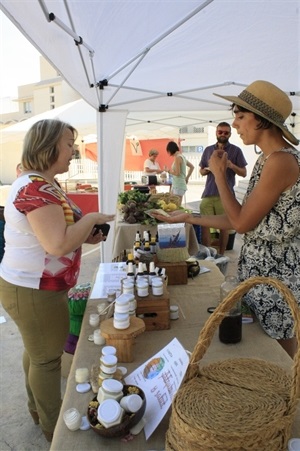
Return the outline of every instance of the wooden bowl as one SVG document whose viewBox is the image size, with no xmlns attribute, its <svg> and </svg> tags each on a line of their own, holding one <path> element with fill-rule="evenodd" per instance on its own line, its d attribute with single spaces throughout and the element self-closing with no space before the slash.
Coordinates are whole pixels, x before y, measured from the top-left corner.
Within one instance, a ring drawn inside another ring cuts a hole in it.
<svg viewBox="0 0 300 451">
<path fill-rule="evenodd" d="M 144 393 L 139 387 L 132 385 L 124 385 L 123 390 L 124 396 L 130 393 L 129 389 L 133 387 L 137 390 L 136 393 L 143 399 L 143 403 L 141 407 L 136 413 L 130 414 L 125 412 L 122 423 L 116 425 L 109 428 L 106 428 L 99 423 L 97 419 L 97 411 L 98 407 L 92 406 L 91 408 L 91 403 L 98 403 L 96 395 L 93 399 L 89 404 L 87 411 L 87 417 L 91 427 L 98 435 L 105 437 L 118 437 L 127 435 L 132 427 L 136 425 L 142 418 L 145 412 L 146 406 L 146 398 Z"/>
</svg>

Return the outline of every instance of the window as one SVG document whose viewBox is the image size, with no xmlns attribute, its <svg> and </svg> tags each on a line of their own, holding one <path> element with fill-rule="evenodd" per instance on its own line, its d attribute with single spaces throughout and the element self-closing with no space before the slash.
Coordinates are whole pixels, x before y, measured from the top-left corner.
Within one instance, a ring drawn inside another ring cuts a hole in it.
<svg viewBox="0 0 300 451">
<path fill-rule="evenodd" d="M 50 96 L 50 102 L 53 103 L 55 102 L 55 96 L 53 95 L 54 96 Z"/>
<path fill-rule="evenodd" d="M 24 102 L 23 104 L 23 108 L 24 114 L 32 113 L 32 106 L 31 102 Z"/>
<path fill-rule="evenodd" d="M 204 149 L 203 145 L 197 145 L 195 146 L 182 146 L 182 149 L 183 153 L 195 153 L 202 154 L 202 153 Z"/>
<path fill-rule="evenodd" d="M 182 134 L 189 134 L 204 133 L 205 131 L 204 127 L 190 126 L 184 126 L 179 129 L 179 133 Z"/>
<path fill-rule="evenodd" d="M 52 86 L 48 88 L 50 89 L 49 90 L 50 94 L 54 94 L 54 87 Z"/>
</svg>

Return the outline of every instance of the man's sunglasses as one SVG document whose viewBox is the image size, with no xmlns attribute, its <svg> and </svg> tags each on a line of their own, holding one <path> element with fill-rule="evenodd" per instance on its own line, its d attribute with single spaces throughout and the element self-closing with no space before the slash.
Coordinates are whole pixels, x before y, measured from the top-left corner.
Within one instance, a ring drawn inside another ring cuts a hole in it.
<svg viewBox="0 0 300 451">
<path fill-rule="evenodd" d="M 222 135 L 223 134 L 226 136 L 230 135 L 230 132 L 226 131 L 224 131 L 218 130 L 217 133 L 218 135 Z"/>
</svg>

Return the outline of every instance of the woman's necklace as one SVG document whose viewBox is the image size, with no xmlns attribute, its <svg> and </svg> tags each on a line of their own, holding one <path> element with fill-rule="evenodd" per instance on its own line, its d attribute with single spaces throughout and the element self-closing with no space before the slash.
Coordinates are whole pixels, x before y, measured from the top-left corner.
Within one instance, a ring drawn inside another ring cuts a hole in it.
<svg viewBox="0 0 300 451">
<path fill-rule="evenodd" d="M 279 148 L 281 149 L 276 150 L 265 156 L 264 155 L 263 153 L 260 158 L 261 158 L 260 165 L 263 166 L 264 164 L 270 156 L 274 153 L 276 153 L 284 150 L 288 148 L 284 146 L 285 147 Z"/>
</svg>

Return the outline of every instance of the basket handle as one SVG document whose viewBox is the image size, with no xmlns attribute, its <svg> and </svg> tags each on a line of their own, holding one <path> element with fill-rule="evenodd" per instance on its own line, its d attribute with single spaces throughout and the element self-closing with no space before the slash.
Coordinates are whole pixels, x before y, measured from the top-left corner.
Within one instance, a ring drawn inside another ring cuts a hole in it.
<svg viewBox="0 0 300 451">
<path fill-rule="evenodd" d="M 240 283 L 236 288 L 232 290 L 218 306 L 210 317 L 206 322 L 199 335 L 198 340 L 192 354 L 190 361 L 184 380 L 184 383 L 196 376 L 198 370 L 198 366 L 206 351 L 210 345 L 214 334 L 224 317 L 230 310 L 238 300 L 252 288 L 257 285 L 262 284 L 269 284 L 276 288 L 283 296 L 290 307 L 295 324 L 294 329 L 298 345 L 296 353 L 293 360 L 292 373 L 291 400 L 297 398 L 298 391 L 300 391 L 300 309 L 293 294 L 289 288 L 285 286 L 282 282 L 274 278 L 257 276 Z"/>
</svg>

